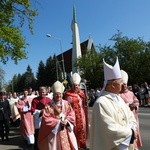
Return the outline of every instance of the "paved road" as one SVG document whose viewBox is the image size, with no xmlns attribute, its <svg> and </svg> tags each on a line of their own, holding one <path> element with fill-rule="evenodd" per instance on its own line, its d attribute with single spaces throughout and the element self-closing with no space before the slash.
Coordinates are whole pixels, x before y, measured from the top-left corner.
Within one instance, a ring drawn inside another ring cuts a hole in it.
<svg viewBox="0 0 150 150">
<path fill-rule="evenodd" d="M 143 145 L 143 147 L 139 150 L 150 150 L 150 107 L 144 107 L 146 108 L 142 107 L 144 108 L 140 108 L 139 115 L 140 128 L 141 134 Z"/>
<path fill-rule="evenodd" d="M 27 150 L 27 146 L 23 139 L 20 135 L 19 130 L 19 128 L 13 127 L 12 128 L 11 126 L 10 131 L 9 141 L 2 141 L 4 142 L 0 141 L 0 150 L 25 150 L 25 149 Z"/>
<path fill-rule="evenodd" d="M 150 107 L 146 107 L 148 108 L 140 108 L 139 115 L 140 127 L 143 144 L 143 147 L 139 150 L 150 150 Z M 10 136 L 10 140 L 8 141 L 3 141 L 5 142 L 0 141 L 0 150 L 29 150 L 29 148 L 27 148 L 27 146 L 23 139 L 20 135 L 19 130 L 19 128 L 11 127 Z M 91 111 L 92 110 L 88 111 L 91 112 Z"/>
</svg>

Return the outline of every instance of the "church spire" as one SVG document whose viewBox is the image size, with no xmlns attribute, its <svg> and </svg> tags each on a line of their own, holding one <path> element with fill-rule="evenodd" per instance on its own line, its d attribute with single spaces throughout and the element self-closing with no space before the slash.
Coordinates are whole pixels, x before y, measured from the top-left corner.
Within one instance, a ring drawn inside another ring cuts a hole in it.
<svg viewBox="0 0 150 150">
<path fill-rule="evenodd" d="M 72 50 L 72 73 L 79 72 L 79 69 L 77 65 L 77 60 L 80 56 L 81 58 L 81 52 L 80 39 L 78 27 L 76 20 L 76 15 L 75 4 L 73 7 L 73 13 L 72 28 L 72 47 L 73 45 Z"/>
<path fill-rule="evenodd" d="M 73 23 L 76 23 L 76 9 L 74 4 L 73 7 Z"/>
</svg>

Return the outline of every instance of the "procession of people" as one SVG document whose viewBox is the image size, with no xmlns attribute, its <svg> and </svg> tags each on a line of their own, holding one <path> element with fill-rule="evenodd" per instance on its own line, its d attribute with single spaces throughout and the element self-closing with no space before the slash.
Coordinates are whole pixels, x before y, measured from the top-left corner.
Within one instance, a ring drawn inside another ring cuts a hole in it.
<svg viewBox="0 0 150 150">
<path fill-rule="evenodd" d="M 76 72 L 71 75 L 71 84 L 69 89 L 66 89 L 62 82 L 58 81 L 54 82 L 52 86 L 47 87 L 42 85 L 36 93 L 32 91 L 31 87 L 24 90 L 22 95 L 9 95 L 5 92 L 0 92 L 0 134 L 2 141 L 9 140 L 10 123 L 15 126 L 14 123 L 17 123 L 16 127 L 20 127 L 20 134 L 28 146 L 28 150 L 105 150 L 138 150 L 138 148 L 142 147 L 142 139 L 140 135 L 140 127 L 138 117 L 138 110 L 140 106 L 140 101 L 134 91 L 128 90 L 128 75 L 125 71 L 120 69 L 118 57 L 114 66 L 109 65 L 103 59 L 104 75 L 104 86 L 102 88 L 97 88 L 94 95 L 92 95 L 93 90 L 85 91 L 85 88 L 81 88 L 81 78 L 80 74 Z M 89 105 L 92 109 L 92 118 L 89 118 Z M 90 103 L 90 99 L 92 99 L 91 106 Z"/>
</svg>

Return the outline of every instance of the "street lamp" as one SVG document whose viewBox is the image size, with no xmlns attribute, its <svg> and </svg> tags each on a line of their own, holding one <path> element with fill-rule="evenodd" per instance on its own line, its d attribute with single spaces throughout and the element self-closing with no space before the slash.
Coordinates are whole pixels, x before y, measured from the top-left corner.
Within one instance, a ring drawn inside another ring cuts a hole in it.
<svg viewBox="0 0 150 150">
<path fill-rule="evenodd" d="M 61 57 L 62 57 L 60 62 L 59 60 L 58 63 L 61 62 L 62 62 L 63 78 L 64 80 L 65 78 L 65 71 L 64 58 L 62 48 L 62 43 L 60 38 L 55 37 L 50 34 L 46 34 L 47 37 L 52 38 L 58 40 L 60 45 Z M 56 63 L 56 68 L 57 74 L 57 78 L 58 80 L 58 76 L 57 65 L 57 61 Z"/>
</svg>

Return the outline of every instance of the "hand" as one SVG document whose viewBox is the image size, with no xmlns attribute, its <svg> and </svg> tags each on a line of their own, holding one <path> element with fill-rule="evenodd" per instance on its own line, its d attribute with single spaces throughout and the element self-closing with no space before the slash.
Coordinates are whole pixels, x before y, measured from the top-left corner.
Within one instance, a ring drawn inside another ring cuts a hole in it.
<svg viewBox="0 0 150 150">
<path fill-rule="evenodd" d="M 67 121 L 66 120 L 62 121 L 62 119 L 60 123 L 61 125 L 61 130 L 64 130 L 64 128 L 67 124 Z"/>
<path fill-rule="evenodd" d="M 131 111 L 135 109 L 136 109 L 136 107 L 135 103 L 131 103 L 133 104 L 129 104 L 129 106 L 131 110 Z"/>
<path fill-rule="evenodd" d="M 40 118 L 43 114 L 44 110 L 45 109 L 42 109 L 39 115 Z"/>
<path fill-rule="evenodd" d="M 136 129 L 133 129 L 134 133 L 134 139 L 137 139 L 138 135 L 138 133 Z"/>
<path fill-rule="evenodd" d="M 67 120 L 62 121 L 61 119 L 61 123 L 60 121 L 61 125 L 66 126 L 68 122 Z"/>
<path fill-rule="evenodd" d="M 70 95 L 67 100 L 68 102 L 72 103 L 72 97 Z"/>
<path fill-rule="evenodd" d="M 48 105 L 46 105 L 45 108 L 45 112 L 47 113 L 54 114 L 54 110 Z"/>
</svg>

